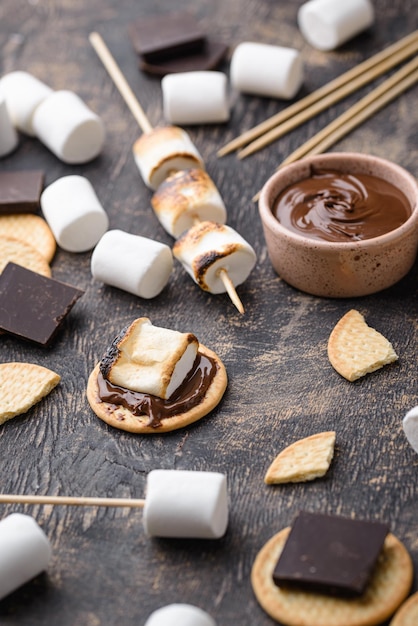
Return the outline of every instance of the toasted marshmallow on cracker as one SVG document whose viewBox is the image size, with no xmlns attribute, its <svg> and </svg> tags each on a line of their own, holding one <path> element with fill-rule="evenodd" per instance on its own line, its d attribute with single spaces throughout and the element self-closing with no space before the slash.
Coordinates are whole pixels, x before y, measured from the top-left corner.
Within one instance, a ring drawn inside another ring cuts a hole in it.
<svg viewBox="0 0 418 626">
<path fill-rule="evenodd" d="M 133 147 L 133 153 L 135 161 L 145 184 L 152 189 L 156 190 L 169 174 L 179 170 L 195 168 L 205 169 L 203 160 L 187 133 L 178 126 L 167 126 L 165 127 L 158 127 L 149 132 L 142 135 L 135 143 Z"/>
<path fill-rule="evenodd" d="M 173 248 L 173 254 L 181 263 L 196 283 L 204 290 L 214 294 L 223 293 L 227 290 L 220 276 L 222 270 L 226 271 L 234 286 L 238 285 L 245 281 L 256 263 L 256 255 L 253 249 L 235 230 L 228 226 L 209 221 L 204 221 L 191 228 L 178 239 Z"/>
<path fill-rule="evenodd" d="M 169 399 L 180 385 L 192 368 L 197 355 L 199 343 L 196 337 L 191 333 L 184 333 L 159 327 L 153 325 L 148 318 L 143 317 L 136 320 L 116 338 L 111 350 L 102 361 L 103 366 L 102 373 L 110 382 L 134 391 L 151 394 L 164 399 Z"/>
<path fill-rule="evenodd" d="M 204 221 L 208 220 L 222 224 L 226 223 L 226 210 L 223 200 L 214 183 L 207 173 L 201 169 L 195 168 L 177 172 L 166 179 L 154 194 L 150 202 L 161 224 L 169 234 L 177 238 L 185 231 L 189 229 L 198 221 Z"/>
</svg>

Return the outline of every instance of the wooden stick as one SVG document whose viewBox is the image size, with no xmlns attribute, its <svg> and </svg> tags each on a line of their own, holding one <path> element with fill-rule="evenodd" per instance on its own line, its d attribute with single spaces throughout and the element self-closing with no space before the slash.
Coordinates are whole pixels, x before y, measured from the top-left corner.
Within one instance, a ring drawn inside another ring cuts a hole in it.
<svg viewBox="0 0 418 626">
<path fill-rule="evenodd" d="M 238 311 L 243 315 L 245 311 L 243 305 L 237 293 L 234 285 L 232 282 L 230 277 L 225 269 L 219 269 L 219 276 L 222 281 L 227 292 L 232 302 L 236 307 Z"/>
<path fill-rule="evenodd" d="M 138 100 L 131 89 L 124 76 L 119 68 L 101 36 L 96 31 L 89 34 L 89 40 L 109 74 L 141 129 L 145 133 L 150 132 L 153 128 Z"/>
<path fill-rule="evenodd" d="M 75 497 L 57 496 L 20 495 L 0 494 L 0 503 L 38 504 L 62 505 L 79 506 L 94 506 L 142 508 L 145 506 L 145 499 L 113 498 Z"/>
<path fill-rule="evenodd" d="M 405 53 L 404 60 L 416 52 L 416 46 L 418 39 L 418 30 L 414 32 L 392 45 L 371 57 L 305 97 L 286 108 L 260 124 L 245 132 L 227 144 L 217 152 L 218 156 L 223 156 L 247 144 L 320 100 L 358 77 L 365 72 L 402 51 Z"/>
</svg>

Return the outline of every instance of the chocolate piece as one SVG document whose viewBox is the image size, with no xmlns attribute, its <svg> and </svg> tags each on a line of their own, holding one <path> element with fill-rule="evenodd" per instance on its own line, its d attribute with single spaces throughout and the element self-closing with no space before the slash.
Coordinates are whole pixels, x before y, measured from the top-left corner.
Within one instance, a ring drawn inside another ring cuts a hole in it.
<svg viewBox="0 0 418 626">
<path fill-rule="evenodd" d="M 132 23 L 129 29 L 130 36 L 135 50 L 148 62 L 157 62 L 169 59 L 173 56 L 197 52 L 203 48 L 205 40 L 204 34 L 191 14 L 186 12 L 176 14 L 154 15 L 141 18 Z"/>
<path fill-rule="evenodd" d="M 142 59 L 140 62 L 140 69 L 145 72 L 156 75 L 163 76 L 167 74 L 191 71 L 206 71 L 215 69 L 224 59 L 228 50 L 228 46 L 224 43 L 207 40 L 205 45 L 201 51 L 191 54 L 175 56 L 157 63 L 150 63 Z"/>
<path fill-rule="evenodd" d="M 19 338 L 26 339 L 45 346 L 49 345 L 68 314 L 78 299 L 83 295 L 84 291 L 56 280 L 41 275 L 14 263 L 8 263 L 0 276 L 0 329 Z"/>
<path fill-rule="evenodd" d="M 295 586 L 307 590 L 336 595 L 353 596 L 361 595 L 365 590 L 389 530 L 385 524 L 330 515 L 301 512 L 295 520 L 273 573 L 274 583 L 279 586 Z"/>
<path fill-rule="evenodd" d="M 35 213 L 39 210 L 40 202 L 40 196 L 43 189 L 44 179 L 44 172 L 37 170 L 24 171 L 0 172 L 0 214 L 21 213 Z"/>
</svg>

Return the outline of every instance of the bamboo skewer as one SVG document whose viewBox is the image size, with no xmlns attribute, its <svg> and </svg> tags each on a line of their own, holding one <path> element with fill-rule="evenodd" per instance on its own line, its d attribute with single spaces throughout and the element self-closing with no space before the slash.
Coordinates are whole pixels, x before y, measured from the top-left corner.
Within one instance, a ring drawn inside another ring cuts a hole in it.
<svg viewBox="0 0 418 626">
<path fill-rule="evenodd" d="M 153 128 L 141 105 L 134 94 L 100 34 L 96 32 L 91 32 L 88 39 L 114 82 L 118 90 L 137 122 L 142 131 L 145 133 L 151 132 Z M 240 313 L 244 314 L 244 307 L 226 270 L 222 270 L 219 275 L 232 302 Z"/>
<path fill-rule="evenodd" d="M 281 111 L 265 121 L 240 135 L 224 146 L 217 153 L 219 157 L 223 156 L 251 142 L 271 130 L 319 102 L 318 107 L 311 109 L 312 117 L 328 106 L 345 97 L 366 83 L 356 82 L 357 86 L 350 88 L 353 81 L 357 80 L 362 74 L 368 73 L 368 82 L 402 61 L 413 55 L 418 49 L 418 29 L 411 34 L 366 60 L 310 94 Z M 323 108 L 320 108 L 320 101 L 329 96 Z M 301 116 L 297 125 L 307 121 Z M 285 132 L 292 130 L 295 126 L 291 126 Z M 333 100 L 334 91 L 337 99 Z"/>
<path fill-rule="evenodd" d="M 120 507 L 141 508 L 145 506 L 145 499 L 116 498 L 86 497 L 49 496 L 35 495 L 20 495 L 0 494 L 0 503 L 29 504 L 63 505 L 70 506 Z"/>
</svg>

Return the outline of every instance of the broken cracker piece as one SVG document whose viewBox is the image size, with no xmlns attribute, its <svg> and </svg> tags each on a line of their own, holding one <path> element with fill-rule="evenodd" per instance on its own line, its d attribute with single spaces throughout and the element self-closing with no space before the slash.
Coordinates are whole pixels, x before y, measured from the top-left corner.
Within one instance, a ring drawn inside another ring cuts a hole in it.
<svg viewBox="0 0 418 626">
<path fill-rule="evenodd" d="M 19 362 L 0 363 L 0 425 L 12 418 L 26 412 L 34 405 L 51 392 L 54 387 L 60 382 L 61 377 L 55 372 L 44 367 L 35 364 Z"/>
<path fill-rule="evenodd" d="M 328 357 L 331 364 L 338 373 L 351 382 L 386 365 L 398 360 L 398 357 L 389 341 L 377 331 L 367 325 L 363 316 L 357 310 L 350 310 L 338 322 L 331 333 L 328 343 Z"/>
<path fill-rule="evenodd" d="M 312 435 L 297 441 L 282 450 L 274 460 L 268 469 L 264 479 L 265 484 L 277 484 L 291 482 L 306 482 L 322 476 L 327 472 L 334 453 L 334 448 L 336 435 L 335 431 L 327 431 Z"/>
</svg>

